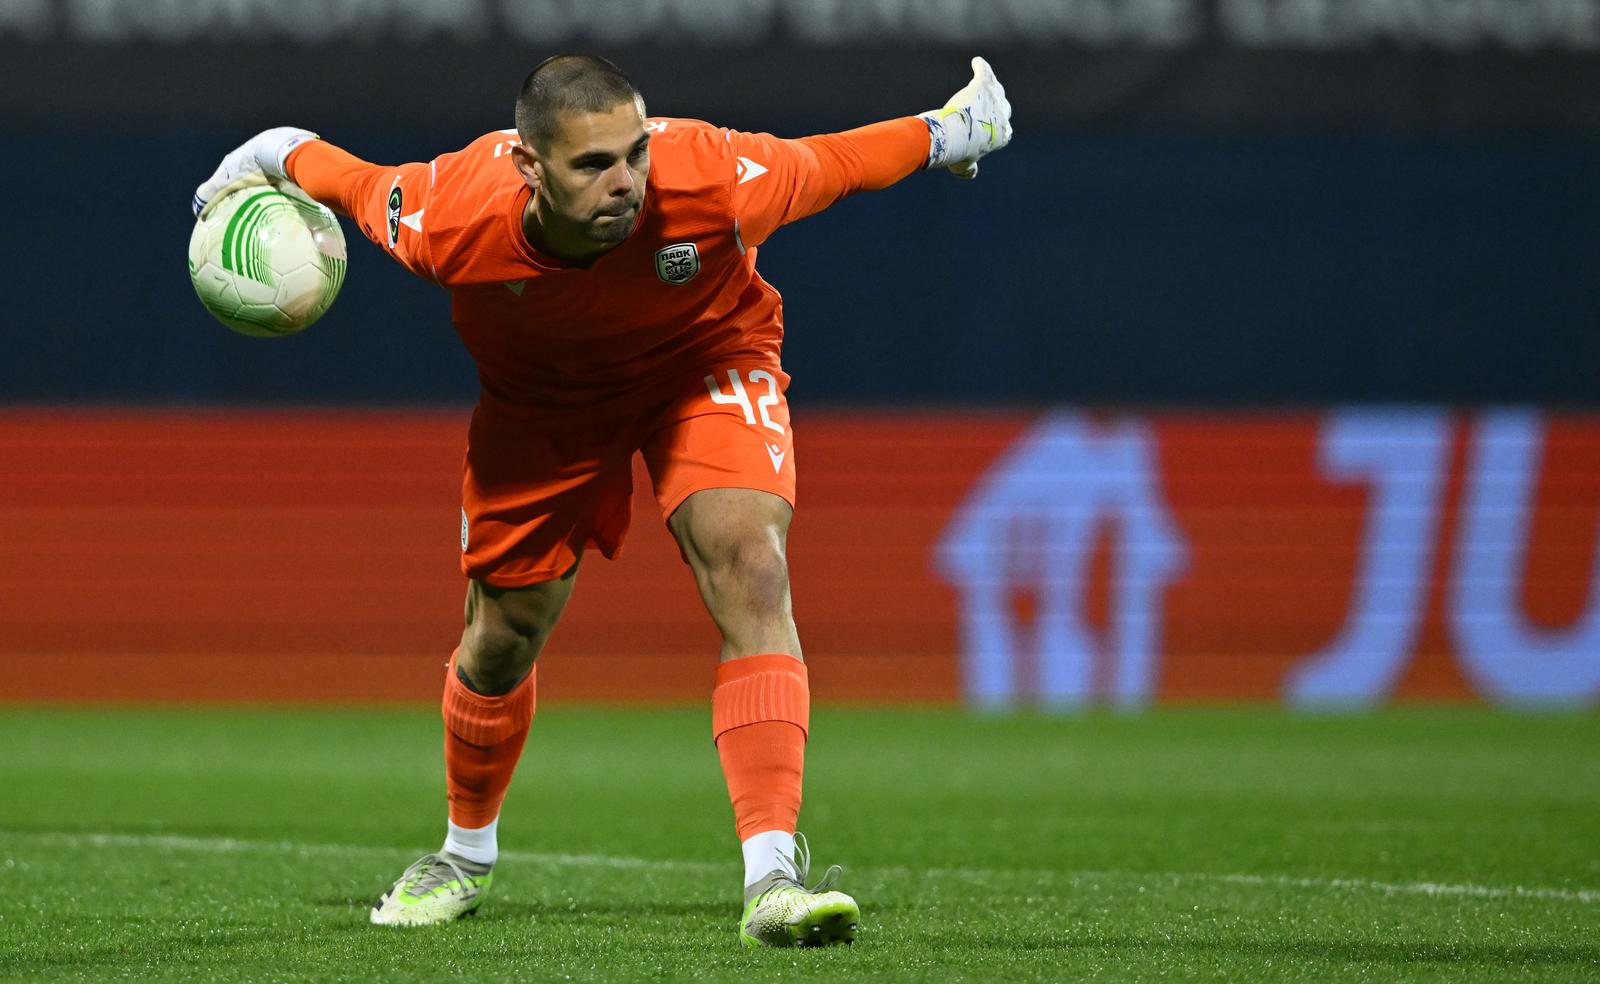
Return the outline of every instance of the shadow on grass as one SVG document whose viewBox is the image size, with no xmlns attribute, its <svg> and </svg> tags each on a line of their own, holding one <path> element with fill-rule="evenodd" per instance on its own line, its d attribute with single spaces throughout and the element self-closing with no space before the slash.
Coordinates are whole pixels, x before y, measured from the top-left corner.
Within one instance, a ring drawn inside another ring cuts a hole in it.
<svg viewBox="0 0 1600 984">
<path fill-rule="evenodd" d="M 635 917 L 709 916 L 735 918 L 740 910 L 736 900 L 722 901 L 633 902 L 625 901 L 596 902 L 582 901 L 575 904 L 565 901 L 522 901 L 491 898 L 473 915 L 476 920 L 498 920 L 502 918 L 535 919 L 554 921 L 616 916 Z M 328 896 L 314 900 L 320 908 L 346 910 L 360 915 L 364 921 L 373 904 L 374 898 L 362 896 L 336 897 Z"/>
<path fill-rule="evenodd" d="M 552 922 L 611 917 L 703 917 L 736 919 L 740 908 L 734 902 L 690 901 L 664 902 L 585 902 L 573 905 L 562 902 L 531 902 L 499 901 L 485 906 L 480 917 L 498 918 L 503 914 L 508 917 L 523 919 L 529 918 Z"/>
<path fill-rule="evenodd" d="M 332 908 L 358 910 L 365 912 L 371 909 L 378 896 L 374 894 L 369 896 L 323 897 L 312 900 L 319 908 Z"/>
<path fill-rule="evenodd" d="M 0 966 L 0 974 L 7 979 L 37 979 L 55 968 L 119 967 L 125 972 L 141 969 L 152 972 L 158 968 L 170 972 L 205 960 L 223 951 L 266 944 L 281 938 L 282 930 L 276 927 L 246 927 L 232 926 L 223 931 L 216 929 L 199 932 L 164 933 L 101 943 L 68 943 L 53 951 L 34 947 L 32 952 L 9 955 Z M 122 919 L 123 923 L 137 923 L 136 919 Z"/>
<path fill-rule="evenodd" d="M 1032 936 L 1022 933 L 967 933 L 946 931 L 927 943 L 932 949 L 1001 952 L 1068 952 L 1096 949 L 1150 953 L 1169 951 L 1257 957 L 1279 957 L 1333 963 L 1411 965 L 1436 964 L 1506 968 L 1553 967 L 1600 967 L 1600 944 L 1509 944 L 1360 940 L 1286 940 L 1259 938 L 1177 939 L 1136 935 L 1054 933 Z M 472 917 L 474 922 L 529 921 L 564 924 L 620 919 L 647 922 L 657 919 L 688 918 L 715 921 L 737 919 L 737 907 L 732 901 L 608 901 L 578 902 L 492 899 Z M 318 898 L 318 906 L 348 910 L 364 930 L 371 898 L 351 896 Z M 909 907 L 894 905 L 873 906 L 877 912 Z"/>
</svg>

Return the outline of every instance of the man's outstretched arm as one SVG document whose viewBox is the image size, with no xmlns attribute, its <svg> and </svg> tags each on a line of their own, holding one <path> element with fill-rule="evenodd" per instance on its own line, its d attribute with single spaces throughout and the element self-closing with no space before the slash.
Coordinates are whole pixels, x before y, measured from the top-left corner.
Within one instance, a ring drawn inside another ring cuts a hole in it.
<svg viewBox="0 0 1600 984">
<path fill-rule="evenodd" d="M 974 78 L 940 109 L 842 132 L 794 139 L 729 131 L 729 140 L 738 159 L 734 206 L 745 245 L 760 245 L 777 227 L 817 213 L 849 194 L 888 187 L 919 169 L 945 167 L 962 179 L 977 176 L 977 160 L 1011 141 L 1010 106 L 994 73 L 982 58 L 973 58 Z"/>
<path fill-rule="evenodd" d="M 286 176 L 308 195 L 337 212 L 360 222 L 378 191 L 378 185 L 387 178 L 392 180 L 398 169 L 369 163 L 332 144 L 318 140 L 293 149 L 286 162 Z"/>
<path fill-rule="evenodd" d="M 396 170 L 364 161 L 320 139 L 318 133 L 295 127 L 277 127 L 259 133 L 227 155 L 212 175 L 196 189 L 192 210 L 198 215 L 217 193 L 234 181 L 251 173 L 261 173 L 278 183 L 292 183 L 309 197 L 348 217 L 358 218 L 374 188 L 384 175 Z"/>
<path fill-rule="evenodd" d="M 197 188 L 193 205 L 197 215 L 221 191 L 240 178 L 255 173 L 265 174 L 282 191 L 314 200 L 355 221 L 365 235 L 417 275 L 437 281 L 437 275 L 428 256 L 428 241 L 421 235 L 400 235 L 399 216 L 390 214 L 394 191 L 403 188 L 406 205 L 414 209 L 424 206 L 431 190 L 430 165 L 423 163 L 388 166 L 369 163 L 301 128 L 280 127 L 261 132 L 227 155 L 212 176 Z"/>
<path fill-rule="evenodd" d="M 363 234 L 413 273 L 439 283 L 429 238 L 416 229 L 406 227 L 402 211 L 414 214 L 432 202 L 432 164 L 410 163 L 397 166 L 376 165 L 365 161 L 332 144 L 319 140 L 308 142 L 294 149 L 287 159 L 288 176 L 303 192 L 356 222 Z"/>
</svg>

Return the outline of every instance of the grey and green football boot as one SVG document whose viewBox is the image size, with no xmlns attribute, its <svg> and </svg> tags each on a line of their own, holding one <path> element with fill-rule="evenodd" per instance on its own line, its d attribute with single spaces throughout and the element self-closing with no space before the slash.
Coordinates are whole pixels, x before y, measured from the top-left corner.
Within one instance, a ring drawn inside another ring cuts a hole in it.
<svg viewBox="0 0 1600 984">
<path fill-rule="evenodd" d="M 808 888 L 804 884 L 809 875 L 810 853 L 804 835 L 796 833 L 794 859 L 776 858 L 782 865 L 745 890 L 745 905 L 740 926 L 740 941 L 747 947 L 827 946 L 854 943 L 860 917 L 859 907 L 852 897 L 830 888 L 843 869 L 832 865 L 814 887 Z"/>
<path fill-rule="evenodd" d="M 440 924 L 471 914 L 484 900 L 492 883 L 492 865 L 481 865 L 450 854 L 438 853 L 425 855 L 406 869 L 390 890 L 380 897 L 371 909 L 370 920 L 373 924 L 411 926 Z"/>
</svg>

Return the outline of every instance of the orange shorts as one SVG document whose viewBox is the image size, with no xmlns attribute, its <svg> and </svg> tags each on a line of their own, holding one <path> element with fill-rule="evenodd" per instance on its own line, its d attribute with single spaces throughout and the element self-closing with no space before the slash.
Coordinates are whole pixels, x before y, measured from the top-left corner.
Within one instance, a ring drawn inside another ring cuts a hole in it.
<svg viewBox="0 0 1600 984">
<path fill-rule="evenodd" d="M 591 543 L 612 558 L 623 545 L 631 514 L 633 454 L 642 452 L 664 522 L 691 493 L 710 488 L 747 488 L 773 493 L 795 504 L 795 468 L 789 410 L 784 396 L 789 377 L 776 366 L 740 365 L 716 369 L 687 385 L 679 395 L 634 418 L 552 426 L 497 420 L 480 405 L 469 432 L 462 500 L 462 570 L 466 576 L 500 587 L 519 587 L 555 578 L 568 571 Z"/>
</svg>

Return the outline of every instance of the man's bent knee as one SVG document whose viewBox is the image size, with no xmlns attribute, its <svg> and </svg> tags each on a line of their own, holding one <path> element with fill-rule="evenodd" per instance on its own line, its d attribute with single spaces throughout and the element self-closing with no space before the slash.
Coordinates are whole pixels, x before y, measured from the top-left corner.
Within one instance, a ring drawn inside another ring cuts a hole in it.
<svg viewBox="0 0 1600 984">
<path fill-rule="evenodd" d="M 786 609 L 789 590 L 787 561 L 781 548 L 771 536 L 752 535 L 720 545 L 718 549 L 707 551 L 703 558 L 704 575 L 713 594 L 718 597 L 737 599 L 757 613 L 767 611 L 775 613 Z"/>
<path fill-rule="evenodd" d="M 528 674 L 538 654 L 533 639 L 502 628 L 486 628 L 481 626 L 467 628 L 457 660 L 458 672 L 463 673 L 470 688 L 483 695 L 494 696 L 508 692 Z"/>
<path fill-rule="evenodd" d="M 571 592 L 577 564 L 559 579 L 520 588 L 496 588 L 475 580 L 470 584 L 466 608 L 467 622 L 457 663 L 473 690 L 488 696 L 508 692 L 529 672 L 560 615 Z"/>
</svg>

